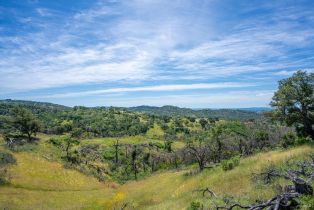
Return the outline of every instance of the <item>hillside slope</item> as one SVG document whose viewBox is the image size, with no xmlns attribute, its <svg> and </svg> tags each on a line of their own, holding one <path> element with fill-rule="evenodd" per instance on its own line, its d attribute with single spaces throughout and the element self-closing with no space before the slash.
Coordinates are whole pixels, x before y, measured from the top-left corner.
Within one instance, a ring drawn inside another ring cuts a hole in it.
<svg viewBox="0 0 314 210">
<path fill-rule="evenodd" d="M 255 202 L 255 200 L 264 200 L 272 197 L 275 193 L 275 189 L 270 186 L 265 186 L 262 184 L 254 184 L 252 177 L 253 173 L 257 173 L 269 165 L 280 165 L 289 158 L 298 159 L 304 158 L 314 152 L 314 148 L 308 146 L 304 146 L 283 151 L 273 151 L 259 154 L 243 159 L 238 167 L 230 171 L 224 171 L 219 167 L 211 170 L 207 170 L 199 174 L 191 176 L 187 176 L 185 171 L 176 171 L 161 173 L 141 181 L 137 182 L 129 182 L 128 184 L 121 186 L 120 191 L 125 193 L 127 197 L 126 201 L 133 205 L 134 209 L 186 209 L 192 201 L 200 201 L 211 207 L 211 199 L 203 198 L 200 192 L 194 190 L 208 187 L 212 190 L 219 196 L 231 196 L 244 202 Z"/>
<path fill-rule="evenodd" d="M 111 185 L 101 183 L 96 179 L 92 177 L 88 177 L 74 170 L 64 169 L 60 163 L 54 162 L 50 162 L 38 155 L 29 153 L 15 153 L 14 155 L 17 160 L 17 165 L 13 166 L 10 170 L 12 178 L 9 186 L 0 187 L 0 208 L 3 209 L 79 209 L 87 206 L 92 202 L 98 199 L 107 198 L 111 197 L 114 191 Z"/>
<path fill-rule="evenodd" d="M 126 203 L 129 209 L 186 209 L 190 202 L 197 200 L 205 202 L 209 202 L 208 198 L 204 200 L 198 193 L 193 190 L 205 187 L 209 187 L 219 195 L 230 195 L 241 198 L 244 202 L 259 199 L 264 199 L 270 197 L 274 192 L 272 188 L 253 184 L 251 180 L 251 176 L 253 172 L 257 172 L 268 165 L 273 164 L 277 165 L 289 158 L 302 158 L 309 154 L 314 152 L 314 148 L 308 146 L 305 146 L 283 151 L 274 151 L 265 153 L 261 153 L 245 159 L 241 161 L 240 166 L 231 171 L 226 172 L 222 171 L 220 167 L 191 176 L 186 176 L 187 170 L 161 172 L 140 181 L 131 181 L 122 186 L 112 183 L 100 183 L 95 178 L 87 176 L 73 170 L 65 169 L 60 163 L 49 161 L 36 152 L 27 152 L 13 153 L 17 161 L 17 165 L 10 168 L 12 176 L 11 185 L 2 186 L 0 192 L 0 209 L 6 209 L 107 209 L 120 208 Z"/>
</svg>

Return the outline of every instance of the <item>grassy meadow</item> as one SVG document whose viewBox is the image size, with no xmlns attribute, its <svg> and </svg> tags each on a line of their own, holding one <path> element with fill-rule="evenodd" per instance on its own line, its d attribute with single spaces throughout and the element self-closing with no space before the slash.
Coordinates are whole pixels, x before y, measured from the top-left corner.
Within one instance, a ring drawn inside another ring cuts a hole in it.
<svg viewBox="0 0 314 210">
<path fill-rule="evenodd" d="M 186 209 L 192 201 L 201 201 L 210 205 L 213 202 L 219 202 L 212 199 L 202 198 L 201 193 L 194 190 L 198 189 L 208 187 L 214 191 L 218 196 L 228 195 L 245 202 L 271 197 L 275 192 L 273 188 L 254 183 L 251 178 L 253 173 L 257 173 L 269 165 L 280 165 L 289 158 L 304 158 L 309 154 L 314 152 L 314 148 L 310 146 L 303 146 L 285 150 L 279 150 L 262 153 L 243 159 L 238 167 L 230 171 L 223 171 L 220 166 L 213 169 L 208 169 L 202 172 L 192 176 L 186 175 L 192 168 L 162 172 L 158 172 L 151 176 L 137 181 L 130 181 L 123 185 L 111 182 L 99 182 L 96 178 L 85 175 L 75 170 L 65 169 L 61 163 L 55 160 L 59 155 L 47 142 L 48 136 L 40 135 L 41 140 L 26 152 L 14 152 L 13 155 L 17 160 L 17 164 L 10 167 L 11 183 L 0 188 L 0 209 L 119 209 L 125 204 L 127 204 L 127 209 Z M 104 142 L 109 143 L 108 138 L 104 139 L 99 139 L 85 140 L 99 143 Z M 139 137 L 130 137 L 126 140 L 135 143 L 140 140 Z"/>
</svg>

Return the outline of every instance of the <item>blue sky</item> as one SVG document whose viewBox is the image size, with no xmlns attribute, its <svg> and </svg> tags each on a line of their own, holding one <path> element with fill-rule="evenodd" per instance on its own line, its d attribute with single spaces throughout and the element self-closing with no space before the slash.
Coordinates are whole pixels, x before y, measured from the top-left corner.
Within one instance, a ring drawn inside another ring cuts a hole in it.
<svg viewBox="0 0 314 210">
<path fill-rule="evenodd" d="M 234 108 L 260 106 L 268 106 L 272 96 L 277 87 L 277 81 L 292 75 L 295 71 L 300 69 L 313 72 L 314 58 L 314 1 L 292 0 L 176 0 L 108 0 L 104 1 L 70 0 L 0 0 L 0 98 L 31 100 L 52 102 L 72 106 L 76 105 L 95 106 L 124 106 L 151 105 L 160 106 L 168 104 L 182 107 L 203 108 Z"/>
</svg>

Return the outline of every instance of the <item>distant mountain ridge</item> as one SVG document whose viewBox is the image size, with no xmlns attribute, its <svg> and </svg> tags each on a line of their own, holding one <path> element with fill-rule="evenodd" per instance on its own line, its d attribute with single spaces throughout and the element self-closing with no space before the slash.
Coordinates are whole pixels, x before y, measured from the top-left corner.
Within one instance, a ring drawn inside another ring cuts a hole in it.
<svg viewBox="0 0 314 210">
<path fill-rule="evenodd" d="M 70 107 L 62 105 L 46 102 L 29 101 L 27 100 L 18 100 L 6 99 L 2 99 L 4 100 L 0 100 L 0 103 L 5 104 L 5 103 L 10 104 L 22 105 L 31 106 L 40 106 L 51 107 L 63 109 L 69 109 Z"/>
<path fill-rule="evenodd" d="M 209 109 L 207 108 L 201 109 L 181 108 L 176 106 L 166 105 L 161 107 L 153 106 L 142 105 L 142 106 L 131 107 L 127 108 L 123 107 L 117 107 L 117 108 L 125 110 L 132 112 L 138 112 L 146 114 L 154 115 L 159 116 L 183 116 L 201 118 L 215 118 L 233 120 L 243 120 L 256 119 L 262 116 L 261 112 L 271 110 L 267 107 L 261 107 L 226 109 Z M 38 113 L 44 111 L 48 111 L 52 112 L 59 111 L 71 110 L 73 108 L 62 105 L 52 103 L 31 101 L 21 100 L 16 100 L 7 99 L 3 100 L 0 100 L 0 105 L 4 106 L 7 105 L 19 105 L 34 110 L 35 107 Z M 101 108 L 99 107 L 92 107 L 90 109 Z M 4 107 L 0 111 L 5 112 Z M 108 107 L 102 107 L 105 108 L 110 108 Z"/>
<path fill-rule="evenodd" d="M 192 108 L 192 110 L 197 110 L 197 111 L 206 109 L 217 110 L 225 109 L 232 110 L 240 110 L 247 111 L 256 112 L 269 111 L 273 109 L 270 107 L 247 107 L 245 108 Z"/>
</svg>

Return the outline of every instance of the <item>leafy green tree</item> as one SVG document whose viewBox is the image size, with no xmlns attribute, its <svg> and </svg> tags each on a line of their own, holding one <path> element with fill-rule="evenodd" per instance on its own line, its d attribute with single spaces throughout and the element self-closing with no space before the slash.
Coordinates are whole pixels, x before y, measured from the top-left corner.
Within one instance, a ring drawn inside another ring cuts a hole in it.
<svg viewBox="0 0 314 210">
<path fill-rule="evenodd" d="M 200 126 L 201 124 L 202 129 L 205 129 L 208 123 L 209 122 L 205 119 L 203 118 L 199 120 Z"/>
<path fill-rule="evenodd" d="M 269 146 L 269 137 L 268 133 L 262 130 L 258 130 L 257 132 L 256 130 L 255 136 L 255 140 L 256 138 L 258 148 L 261 150 L 267 146 Z"/>
<path fill-rule="evenodd" d="M 72 130 L 73 126 L 73 121 L 71 120 L 63 120 L 60 125 L 63 131 L 68 132 Z"/>
<path fill-rule="evenodd" d="M 79 144 L 79 141 L 75 138 L 73 138 L 69 136 L 64 136 L 62 140 L 63 140 L 63 148 L 66 153 L 66 159 L 68 160 L 72 159 L 70 157 L 70 151 L 71 147 L 72 147 Z"/>
<path fill-rule="evenodd" d="M 27 136 L 29 142 L 31 142 L 34 134 L 36 137 L 36 133 L 40 130 L 40 123 L 36 117 L 28 110 L 24 108 L 20 107 L 17 107 L 12 110 L 12 120 L 11 122 L 13 127 L 19 131 L 22 134 Z"/>
<path fill-rule="evenodd" d="M 202 133 L 203 134 L 195 134 L 195 136 L 190 138 L 188 143 L 187 143 L 185 147 L 185 151 L 189 154 L 197 161 L 199 168 L 200 171 L 203 171 L 205 168 L 207 163 L 211 157 L 211 155 L 212 151 L 210 146 L 211 144 L 210 140 L 207 135 Z"/>
<path fill-rule="evenodd" d="M 314 118 L 314 73 L 308 73 L 304 71 L 298 71 L 290 77 L 286 79 L 279 81 L 279 89 L 274 95 L 271 102 L 271 106 L 275 108 L 274 112 L 272 112 L 272 117 L 288 124 L 289 125 L 295 125 L 300 134 L 305 136 L 309 136 L 314 140 L 314 132 L 313 128 Z"/>
</svg>

